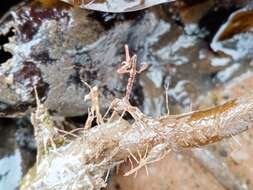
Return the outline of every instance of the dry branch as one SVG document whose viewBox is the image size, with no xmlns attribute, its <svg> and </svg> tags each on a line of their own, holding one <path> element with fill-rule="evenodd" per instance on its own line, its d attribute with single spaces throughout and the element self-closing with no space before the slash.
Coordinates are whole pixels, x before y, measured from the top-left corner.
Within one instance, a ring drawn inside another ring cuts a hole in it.
<svg viewBox="0 0 253 190">
<path fill-rule="evenodd" d="M 242 132 L 252 127 L 253 119 L 253 97 L 244 97 L 246 98 L 237 99 L 230 101 L 225 104 L 207 110 L 194 112 L 181 115 L 167 115 L 158 119 L 153 119 L 145 115 L 137 108 L 132 106 L 126 101 L 117 98 L 112 104 L 115 111 L 121 113 L 126 111 L 132 115 L 134 122 L 130 123 L 122 118 L 113 120 L 104 123 L 99 126 L 86 130 L 75 139 L 68 139 L 62 144 L 55 147 L 50 146 L 50 141 L 41 146 L 38 144 L 39 149 L 46 144 L 46 152 L 39 156 L 38 165 L 34 176 L 26 175 L 32 180 L 24 180 L 23 189 L 71 189 L 75 190 L 80 189 L 99 189 L 107 184 L 103 176 L 113 167 L 132 157 L 139 159 L 139 157 L 145 158 L 147 164 L 160 159 L 171 149 L 176 150 L 183 148 L 197 147 L 215 142 Z M 50 115 L 45 117 L 46 109 L 41 106 L 34 115 L 36 136 L 37 142 L 44 142 L 39 138 L 44 138 L 42 132 L 49 127 L 44 121 L 50 121 Z M 146 156 L 137 156 L 144 155 L 147 149 Z M 57 138 L 60 139 L 60 133 Z M 54 130 L 46 130 L 49 132 Z M 145 166 L 142 161 L 142 166 Z M 53 139 L 47 138 L 51 141 Z"/>
</svg>

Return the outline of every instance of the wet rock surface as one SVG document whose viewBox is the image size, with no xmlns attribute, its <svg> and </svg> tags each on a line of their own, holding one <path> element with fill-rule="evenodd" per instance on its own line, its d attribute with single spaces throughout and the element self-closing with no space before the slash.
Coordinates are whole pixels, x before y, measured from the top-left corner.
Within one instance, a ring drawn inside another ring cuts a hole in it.
<svg viewBox="0 0 253 190">
<path fill-rule="evenodd" d="M 223 74 L 215 75 L 218 71 L 231 66 L 230 73 L 241 69 L 239 65 L 234 65 L 235 61 L 229 57 L 217 55 L 207 50 L 209 45 L 205 39 L 209 34 L 209 28 L 199 26 L 195 18 L 186 19 L 187 21 L 183 26 L 178 24 L 177 13 L 181 14 L 183 9 L 171 9 L 168 5 L 141 12 L 129 13 L 120 15 L 101 13 L 95 13 L 90 11 L 74 9 L 67 5 L 61 4 L 51 7 L 45 7 L 37 2 L 32 3 L 23 3 L 5 15 L 1 21 L 1 35 L 13 34 L 8 36 L 9 42 L 3 44 L 4 51 L 11 53 L 11 58 L 1 64 L 0 71 L 2 96 L 0 100 L 1 104 L 0 115 L 5 116 L 17 116 L 29 113 L 31 107 L 34 107 L 34 86 L 36 86 L 40 97 L 51 112 L 63 116 L 76 116 L 83 115 L 87 109 L 87 104 L 82 99 L 89 91 L 81 81 L 87 81 L 91 86 L 98 85 L 100 89 L 104 108 L 108 107 L 108 102 L 114 97 L 123 97 L 125 89 L 126 79 L 115 72 L 123 57 L 123 44 L 128 43 L 132 51 L 138 53 L 138 61 L 144 61 L 152 65 L 147 72 L 142 75 L 135 85 L 136 89 L 133 93 L 132 102 L 146 110 L 150 109 L 159 110 L 158 115 L 164 112 L 164 107 L 154 108 L 144 106 L 155 104 L 162 105 L 164 101 L 164 85 L 169 85 L 176 92 L 170 91 L 170 100 L 187 108 L 198 94 L 209 89 L 214 85 L 212 80 L 223 81 L 228 77 Z M 169 8 L 173 13 L 175 19 L 171 19 Z M 152 89 L 143 88 L 143 85 L 147 86 L 152 85 Z M 157 89 L 155 93 L 151 92 L 154 86 Z M 213 4 L 211 3 L 208 10 L 212 10 Z M 196 72 L 201 74 L 195 75 L 191 74 Z M 178 94 L 178 90 L 184 94 Z M 185 93 L 182 89 L 186 89 Z"/>
<path fill-rule="evenodd" d="M 124 91 L 122 86 L 123 81 L 115 71 L 115 69 L 121 61 L 122 52 L 121 47 L 128 39 L 135 38 L 138 33 L 147 34 L 153 29 L 136 21 L 130 20 L 119 24 L 113 29 L 106 31 L 96 20 L 89 18 L 89 13 L 86 11 L 72 11 L 67 8 L 62 8 L 58 9 L 54 8 L 42 8 L 35 5 L 22 5 L 7 15 L 5 20 L 1 21 L 3 26 L 1 31 L 4 35 L 6 31 L 14 30 L 15 35 L 10 39 L 10 43 L 4 44 L 5 51 L 11 51 L 12 57 L 6 62 L 1 64 L 0 76 L 4 78 L 4 83 L 9 86 L 12 96 L 15 98 L 13 102 L 10 95 L 2 100 L 3 104 L 2 115 L 10 115 L 7 108 L 9 104 L 19 107 L 19 104 L 30 106 L 34 105 L 33 89 L 35 85 L 40 96 L 51 111 L 64 116 L 69 116 L 82 115 L 87 109 L 87 104 L 83 102 L 83 97 L 88 93 L 87 88 L 82 84 L 82 80 L 92 85 L 98 85 L 102 90 L 103 102 L 110 99 L 115 96 L 122 96 Z M 138 50 L 142 43 L 144 37 L 135 41 L 133 45 Z M 141 22 L 152 22 L 153 17 L 147 14 Z M 1 89 L 3 95 L 7 93 L 5 89 Z M 27 32 L 22 32 L 25 27 Z"/>
</svg>

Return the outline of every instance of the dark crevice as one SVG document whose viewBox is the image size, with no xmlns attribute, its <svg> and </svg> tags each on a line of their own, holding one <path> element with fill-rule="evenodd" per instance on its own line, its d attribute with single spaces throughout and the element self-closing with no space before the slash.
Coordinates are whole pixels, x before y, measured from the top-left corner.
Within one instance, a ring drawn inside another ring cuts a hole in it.
<svg viewBox="0 0 253 190">
<path fill-rule="evenodd" d="M 16 137 L 16 141 L 19 147 L 36 154 L 36 144 L 34 134 L 34 129 L 32 124 L 29 118 L 25 117 L 23 118 L 19 118 L 15 120 L 16 122 L 16 130 L 17 130 L 15 135 Z"/>
<path fill-rule="evenodd" d="M 0 101 L 0 117 L 5 117 L 11 115 L 18 114 L 22 115 L 23 114 L 28 110 L 31 105 L 30 103 L 25 102 L 14 104 L 10 104 L 3 102 Z M 34 107 L 35 107 L 35 103 L 34 105 L 32 105 Z"/>
<path fill-rule="evenodd" d="M 235 6 L 228 7 L 218 7 L 214 6 L 200 21 L 199 24 L 200 28 L 202 28 L 206 29 L 209 33 L 205 38 L 209 43 L 211 42 L 214 36 L 222 25 L 223 24 L 227 21 L 228 18 L 231 14 L 233 12 L 237 9 L 236 8 Z"/>
<path fill-rule="evenodd" d="M 9 32 L 8 33 L 4 35 L 0 35 L 0 65 L 5 62 L 12 57 L 12 54 L 10 52 L 6 52 L 3 47 L 4 44 L 9 43 L 9 39 L 7 38 L 14 36 L 13 28 L 10 28 Z M 9 10 L 14 6 L 23 1 L 19 0 L 10 0 L 8 1 L 3 2 L 5 3 L 1 3 L 0 10 L 0 18 Z"/>
<path fill-rule="evenodd" d="M 19 3 L 20 2 L 22 1 L 20 0 L 8 0 L 10 1 L 5 1 L 1 3 L 0 10 L 0 17 L 4 14 L 13 6 Z"/>
<path fill-rule="evenodd" d="M 83 116 L 68 117 L 66 117 L 66 121 L 67 121 L 74 124 L 79 125 L 84 125 L 84 124 L 88 117 L 88 115 L 81 115 Z"/>
<path fill-rule="evenodd" d="M 91 13 L 89 15 L 90 18 L 93 19 L 97 20 L 106 30 L 108 30 L 114 26 L 119 22 L 130 20 L 138 20 L 142 18 L 145 12 L 145 11 L 142 10 L 142 11 L 129 12 L 125 13 L 107 13 L 103 12 L 91 11 Z"/>
<path fill-rule="evenodd" d="M 5 62 L 12 57 L 12 54 L 11 53 L 4 50 L 4 45 L 8 43 L 9 43 L 9 38 L 13 36 L 14 36 L 13 28 L 10 28 L 10 29 L 8 33 L 4 35 L 0 35 L 0 64 L 1 64 Z"/>
</svg>

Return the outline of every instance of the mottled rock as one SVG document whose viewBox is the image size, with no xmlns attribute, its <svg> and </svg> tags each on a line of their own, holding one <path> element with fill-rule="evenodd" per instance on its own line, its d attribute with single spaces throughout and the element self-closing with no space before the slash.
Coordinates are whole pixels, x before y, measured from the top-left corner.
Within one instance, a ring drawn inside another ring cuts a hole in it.
<svg viewBox="0 0 253 190">
<path fill-rule="evenodd" d="M 34 98 L 33 87 L 37 87 L 40 97 L 48 108 L 54 112 L 64 116 L 70 116 L 81 115 L 85 113 L 87 109 L 87 104 L 83 101 L 83 97 L 88 93 L 88 89 L 82 83 L 82 79 L 93 86 L 98 85 L 101 90 L 102 100 L 104 107 L 108 106 L 108 100 L 115 96 L 123 96 L 124 88 L 122 77 L 116 73 L 116 69 L 122 60 L 123 45 L 128 42 L 130 46 L 136 49 L 140 49 L 145 41 L 145 37 L 148 33 L 152 32 L 156 24 L 155 16 L 148 14 L 146 15 L 136 14 L 136 20 L 127 20 L 122 23 L 117 23 L 117 27 L 107 30 L 97 21 L 90 17 L 90 11 L 71 9 L 66 6 L 53 7 L 49 8 L 39 6 L 36 2 L 32 4 L 22 4 L 10 12 L 2 19 L 1 23 L 2 27 L 0 33 L 4 35 L 13 29 L 14 35 L 9 39 L 9 43 L 4 44 L 4 49 L 12 54 L 12 58 L 1 64 L 0 70 L 1 84 L 1 110 L 0 115 L 4 116 L 24 112 L 31 106 L 34 106 Z M 143 100 L 135 98 L 140 105 Z"/>
<path fill-rule="evenodd" d="M 115 72 L 124 58 L 123 49 L 124 44 L 128 44 L 132 53 L 137 53 L 139 62 L 146 62 L 152 66 L 135 81 L 131 102 L 139 107 L 147 114 L 156 112 L 157 117 L 166 111 L 164 86 L 169 85 L 170 94 L 168 93 L 170 104 L 178 106 L 189 107 L 194 99 L 214 86 L 216 81 L 221 81 L 219 76 L 224 74 L 215 75 L 216 73 L 237 64 L 231 57 L 210 52 L 208 37 L 214 35 L 208 21 L 213 17 L 214 5 L 210 3 L 210 9 L 206 8 L 206 15 L 196 15 L 196 19 L 190 18 L 189 14 L 183 14 L 181 9 L 180 15 L 175 8 L 169 6 L 157 7 L 140 12 L 119 14 L 99 13 L 70 7 L 64 3 L 45 6 L 36 1 L 32 3 L 23 3 L 10 11 L 1 20 L 0 36 L 8 36 L 10 40 L 3 44 L 4 52 L 11 52 L 11 58 L 1 64 L 0 69 L 0 116 L 18 116 L 25 115 L 30 112 L 32 107 L 35 107 L 34 94 L 34 86 L 36 86 L 41 100 L 49 108 L 50 112 L 57 115 L 70 117 L 84 115 L 87 111 L 88 104 L 83 99 L 88 92 L 88 88 L 81 81 L 85 81 L 92 86 L 97 85 L 101 93 L 102 110 L 107 108 L 111 100 L 115 97 L 123 97 L 128 76 L 121 76 Z"/>
</svg>

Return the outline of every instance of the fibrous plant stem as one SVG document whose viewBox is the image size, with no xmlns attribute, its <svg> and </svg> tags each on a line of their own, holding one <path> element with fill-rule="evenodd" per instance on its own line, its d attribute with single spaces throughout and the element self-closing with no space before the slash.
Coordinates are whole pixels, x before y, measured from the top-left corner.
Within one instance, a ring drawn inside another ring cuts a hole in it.
<svg viewBox="0 0 253 190">
<path fill-rule="evenodd" d="M 240 133 L 252 127 L 253 123 L 253 98 L 249 97 L 232 100 L 222 105 L 202 111 L 198 111 L 181 115 L 167 115 L 157 119 L 153 119 L 145 115 L 137 108 L 130 105 L 126 100 L 116 99 L 112 104 L 114 109 L 117 113 L 126 112 L 130 113 L 135 120 L 132 124 L 120 117 L 86 130 L 76 138 L 58 147 L 47 148 L 48 151 L 38 159 L 37 173 L 29 185 L 28 189 L 42 189 L 39 187 L 47 187 L 50 189 L 62 189 L 66 184 L 73 183 L 77 184 L 71 189 L 78 189 L 81 184 L 87 189 L 99 189 L 105 186 L 104 175 L 113 167 L 131 158 L 135 157 L 142 166 L 152 163 L 159 160 L 171 150 L 179 150 L 183 148 L 189 148 L 198 147 L 209 144 Z M 35 130 L 38 138 L 44 138 L 42 133 L 43 129 L 47 129 L 48 125 L 41 119 L 43 114 L 42 107 L 39 108 L 40 114 L 35 114 Z M 70 176 L 67 181 L 65 179 L 59 180 L 55 183 L 46 183 L 52 176 L 59 175 L 57 179 L 63 177 L 61 172 L 66 170 Z M 133 168 L 133 172 L 129 171 L 127 174 L 135 173 L 141 167 Z M 47 170 L 42 166 L 47 164 Z M 50 140 L 55 137 L 50 135 Z M 38 148 L 43 147 L 38 144 Z M 53 130 L 47 130 L 48 133 Z M 39 139 L 38 142 L 44 142 Z"/>
</svg>

